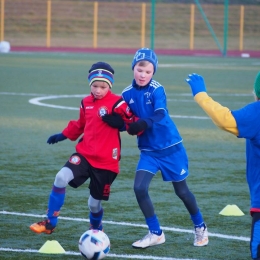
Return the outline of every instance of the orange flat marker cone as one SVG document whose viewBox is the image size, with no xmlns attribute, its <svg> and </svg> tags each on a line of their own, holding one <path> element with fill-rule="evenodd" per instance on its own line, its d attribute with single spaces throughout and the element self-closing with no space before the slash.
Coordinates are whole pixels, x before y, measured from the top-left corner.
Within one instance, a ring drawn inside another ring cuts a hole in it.
<svg viewBox="0 0 260 260">
<path fill-rule="evenodd" d="M 223 210 L 219 212 L 220 215 L 227 216 L 241 216 L 246 215 L 237 207 L 239 206 L 233 205 L 227 205 L 226 207 L 222 209 Z"/>
<path fill-rule="evenodd" d="M 58 241 L 54 240 L 50 241 L 51 240 L 47 240 L 44 244 L 39 250 L 38 252 L 40 253 L 49 254 L 64 254 L 65 252 L 65 251 L 61 245 L 60 245 Z"/>
</svg>

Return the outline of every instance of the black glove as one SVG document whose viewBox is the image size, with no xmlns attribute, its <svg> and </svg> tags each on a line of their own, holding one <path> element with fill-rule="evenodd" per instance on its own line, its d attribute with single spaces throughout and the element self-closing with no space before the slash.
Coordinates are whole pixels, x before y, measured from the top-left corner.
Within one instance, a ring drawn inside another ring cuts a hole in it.
<svg viewBox="0 0 260 260">
<path fill-rule="evenodd" d="M 102 117 L 102 121 L 106 123 L 110 126 L 114 128 L 121 129 L 123 128 L 125 123 L 124 122 L 121 116 L 118 114 L 114 112 L 111 114 L 106 114 L 103 116 Z"/>
<path fill-rule="evenodd" d="M 147 127 L 148 126 L 146 122 L 144 120 L 140 119 L 138 121 L 133 123 L 129 124 L 129 127 L 127 131 L 130 135 L 136 135 L 142 131 L 144 131 Z"/>
<path fill-rule="evenodd" d="M 58 134 L 56 134 L 49 137 L 47 141 L 48 144 L 53 144 L 64 140 L 68 138 L 61 133 Z"/>
</svg>

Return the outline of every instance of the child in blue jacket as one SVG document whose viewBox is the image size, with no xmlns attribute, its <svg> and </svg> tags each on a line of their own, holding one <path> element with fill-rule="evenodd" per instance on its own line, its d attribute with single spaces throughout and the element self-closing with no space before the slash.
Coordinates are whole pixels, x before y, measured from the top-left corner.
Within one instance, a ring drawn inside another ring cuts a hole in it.
<svg viewBox="0 0 260 260">
<path fill-rule="evenodd" d="M 254 92 L 255 101 L 237 110 L 231 110 L 214 101 L 207 93 L 203 77 L 195 73 L 190 75 L 185 81 L 190 85 L 195 100 L 199 105 L 208 115 L 212 119 L 213 123 L 221 129 L 226 131 L 240 138 L 246 139 L 246 176 L 250 192 L 251 206 L 250 211 L 252 218 L 252 223 L 250 247 L 252 260 L 260 260 L 260 101 L 260 71 L 255 79 Z"/>
<path fill-rule="evenodd" d="M 144 248 L 165 243 L 165 236 L 162 230 L 152 202 L 148 192 L 151 181 L 157 172 L 161 171 L 163 181 L 172 183 L 175 193 L 183 202 L 189 213 L 194 226 L 195 233 L 194 246 L 204 246 L 208 244 L 208 231 L 202 215 L 197 205 L 196 199 L 188 187 L 186 179 L 189 174 L 188 167 L 188 158 L 184 147 L 182 143 L 182 139 L 175 124 L 169 116 L 166 102 L 167 100 L 165 90 L 163 86 L 152 78 L 158 67 L 158 62 L 157 57 L 153 50 L 146 48 L 142 48 L 137 51 L 132 62 L 132 69 L 134 73 L 134 78 L 131 84 L 123 90 L 122 94 L 123 98 L 130 108 L 134 115 L 138 117 L 138 121 L 130 124 L 127 130 L 130 135 L 137 135 L 138 147 L 140 151 L 140 158 L 137 165 L 134 183 L 134 190 L 138 204 L 145 218 L 149 231 L 147 235 L 132 244 L 133 248 Z"/>
</svg>

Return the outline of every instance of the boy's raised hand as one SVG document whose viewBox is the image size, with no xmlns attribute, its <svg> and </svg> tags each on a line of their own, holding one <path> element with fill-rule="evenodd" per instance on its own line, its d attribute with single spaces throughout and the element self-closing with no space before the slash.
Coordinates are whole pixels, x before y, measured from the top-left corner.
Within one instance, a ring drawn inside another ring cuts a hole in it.
<svg viewBox="0 0 260 260">
<path fill-rule="evenodd" d="M 200 92 L 206 92 L 206 88 L 203 77 L 195 73 L 191 74 L 189 74 L 187 79 L 185 80 L 190 86 L 193 96 L 194 96 Z"/>
</svg>

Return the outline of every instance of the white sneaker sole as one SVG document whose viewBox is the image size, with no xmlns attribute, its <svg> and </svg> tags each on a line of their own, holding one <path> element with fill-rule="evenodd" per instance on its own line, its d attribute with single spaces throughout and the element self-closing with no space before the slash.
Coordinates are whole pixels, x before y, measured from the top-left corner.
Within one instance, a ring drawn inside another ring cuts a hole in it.
<svg viewBox="0 0 260 260">
<path fill-rule="evenodd" d="M 165 241 L 165 236 L 163 233 L 160 237 L 159 235 L 158 238 L 155 242 L 148 245 L 144 245 L 140 244 L 142 243 L 142 240 L 139 240 L 133 243 L 132 246 L 133 248 L 142 249 L 147 248 L 153 246 L 159 245 L 165 243 L 166 239 Z"/>
<path fill-rule="evenodd" d="M 207 240 L 200 243 L 194 243 L 194 246 L 197 247 L 207 246 L 209 242 L 208 238 Z"/>
</svg>

